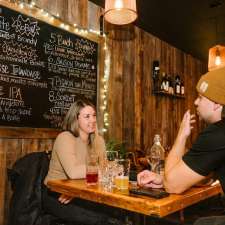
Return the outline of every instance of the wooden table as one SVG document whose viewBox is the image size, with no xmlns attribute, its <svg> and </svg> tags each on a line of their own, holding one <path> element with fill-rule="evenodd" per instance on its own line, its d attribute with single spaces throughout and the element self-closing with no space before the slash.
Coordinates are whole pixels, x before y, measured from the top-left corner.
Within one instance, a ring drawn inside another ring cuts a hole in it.
<svg viewBox="0 0 225 225">
<path fill-rule="evenodd" d="M 123 193 L 116 190 L 109 192 L 104 190 L 99 186 L 87 186 L 84 180 L 53 180 L 48 182 L 48 187 L 53 191 L 75 197 L 88 200 L 131 211 L 147 215 L 162 217 L 175 212 L 183 209 L 200 201 L 219 194 L 223 192 L 219 184 L 211 186 L 199 187 L 194 187 L 184 193 L 179 195 L 175 194 L 171 194 L 167 197 L 162 199 L 156 199 L 144 196 L 137 196 L 139 197 L 129 196 L 128 191 Z"/>
</svg>

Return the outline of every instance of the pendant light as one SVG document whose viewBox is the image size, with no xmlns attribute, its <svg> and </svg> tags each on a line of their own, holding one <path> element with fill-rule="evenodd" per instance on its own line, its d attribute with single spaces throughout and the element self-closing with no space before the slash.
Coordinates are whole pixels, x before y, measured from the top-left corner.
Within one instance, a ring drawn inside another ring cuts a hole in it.
<svg viewBox="0 0 225 225">
<path fill-rule="evenodd" d="M 219 45 L 217 44 L 209 49 L 208 67 L 208 69 L 209 71 L 220 68 L 225 66 L 225 46 Z M 215 21 L 216 33 L 216 41 L 218 44 L 218 22 L 216 17 L 214 21 Z"/>
<path fill-rule="evenodd" d="M 131 23 L 136 20 L 137 16 L 136 4 L 136 0 L 105 0 L 105 15 L 104 13 L 105 20 L 109 22 L 110 23 L 118 25 L 123 25 Z"/>
<path fill-rule="evenodd" d="M 220 68 L 220 67 L 224 67 L 225 65 L 225 46 L 219 45 L 217 45 L 209 49 L 209 53 L 208 68 L 209 71 Z"/>
</svg>

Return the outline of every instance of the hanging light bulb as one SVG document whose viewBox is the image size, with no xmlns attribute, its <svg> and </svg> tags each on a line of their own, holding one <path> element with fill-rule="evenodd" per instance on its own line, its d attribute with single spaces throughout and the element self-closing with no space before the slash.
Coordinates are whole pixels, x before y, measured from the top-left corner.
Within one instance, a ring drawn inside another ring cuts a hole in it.
<svg viewBox="0 0 225 225">
<path fill-rule="evenodd" d="M 123 1 L 121 0 L 116 0 L 115 3 L 115 7 L 114 5 L 115 9 L 122 9 L 123 7 Z"/>
<path fill-rule="evenodd" d="M 225 65 L 225 46 L 217 45 L 209 49 L 209 54 L 208 65 L 208 69 L 209 71 L 220 68 L 220 67 L 224 67 Z"/>
<path fill-rule="evenodd" d="M 211 47 L 209 50 L 208 67 L 208 69 L 209 71 L 220 68 L 225 66 L 225 46 L 219 45 L 218 45 Z M 218 22 L 218 18 L 216 16 L 214 19 L 216 31 L 215 32 L 216 38 L 216 42 L 219 42 L 218 37 L 219 26 Z"/>
<path fill-rule="evenodd" d="M 136 21 L 137 15 L 136 4 L 136 0 L 105 0 L 105 12 L 104 16 L 107 21 L 113 24 L 122 25 L 132 23 L 135 19 Z"/>
<path fill-rule="evenodd" d="M 219 48 L 217 48 L 216 51 L 215 64 L 217 66 L 221 65 L 221 60 Z"/>
</svg>

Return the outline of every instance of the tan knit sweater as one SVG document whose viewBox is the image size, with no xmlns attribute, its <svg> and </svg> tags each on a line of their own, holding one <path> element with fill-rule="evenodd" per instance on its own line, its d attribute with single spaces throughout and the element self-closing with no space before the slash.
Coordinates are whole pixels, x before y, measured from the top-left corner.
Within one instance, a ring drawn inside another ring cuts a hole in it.
<svg viewBox="0 0 225 225">
<path fill-rule="evenodd" d="M 101 159 L 105 152 L 105 144 L 104 140 L 101 136 L 97 135 L 94 142 L 93 147 L 95 149 L 90 149 L 90 147 L 79 138 L 81 137 L 76 137 L 68 131 L 64 131 L 58 135 L 55 141 L 52 152 L 48 173 L 44 181 L 46 185 L 49 180 L 56 179 L 76 179 L 85 178 L 86 172 L 86 157 L 89 151 L 95 150 L 98 154 Z"/>
</svg>

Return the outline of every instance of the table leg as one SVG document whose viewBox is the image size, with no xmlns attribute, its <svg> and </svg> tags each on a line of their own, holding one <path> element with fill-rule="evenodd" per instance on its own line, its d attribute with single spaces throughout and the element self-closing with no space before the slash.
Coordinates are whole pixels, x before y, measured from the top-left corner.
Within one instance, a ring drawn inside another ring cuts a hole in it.
<svg viewBox="0 0 225 225">
<path fill-rule="evenodd" d="M 180 222 L 182 224 L 184 224 L 184 210 L 182 208 L 179 212 Z"/>
</svg>

